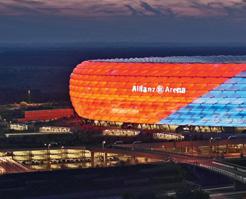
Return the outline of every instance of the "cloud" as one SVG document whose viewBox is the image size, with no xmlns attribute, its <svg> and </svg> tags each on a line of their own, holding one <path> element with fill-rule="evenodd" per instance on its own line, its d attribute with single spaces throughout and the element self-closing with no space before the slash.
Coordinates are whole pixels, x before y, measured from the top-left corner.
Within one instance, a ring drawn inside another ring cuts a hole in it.
<svg viewBox="0 0 246 199">
<path fill-rule="evenodd" d="M 196 9 L 200 14 L 200 16 L 225 16 L 227 14 L 225 9 L 225 5 L 222 4 L 224 3 L 218 2 L 211 2 L 205 3 L 207 4 L 198 1 L 193 0 L 191 3 L 190 7 Z"/>
<path fill-rule="evenodd" d="M 218 17 L 225 16 L 235 18 L 244 18 L 246 14 L 246 0 L 171 0 L 106 0 L 55 0 L 1 0 L 0 7 L 0 15 L 41 15 L 74 16 L 89 17 L 112 16 L 160 16 L 183 17 Z"/>
<path fill-rule="evenodd" d="M 191 3 L 190 7 L 191 7 L 197 10 L 200 14 L 200 16 L 209 17 L 219 17 L 235 19 L 242 19 L 246 20 L 246 1 L 244 0 L 240 1 L 242 0 L 220 1 L 209 1 L 205 3 L 201 1 L 197 1 L 193 0 Z"/>
<path fill-rule="evenodd" d="M 6 1 L 4 0 L 0 2 L 0 10 L 1 14 L 0 15 L 37 15 L 52 14 L 57 13 L 61 10 L 59 8 L 48 6 L 44 3 L 40 1 L 28 0 L 14 0 Z"/>
<path fill-rule="evenodd" d="M 162 14 L 161 10 L 158 9 L 153 7 L 149 4 L 147 2 L 141 1 L 140 4 L 145 10 L 146 11 L 151 13 L 155 15 L 162 15 Z"/>
<path fill-rule="evenodd" d="M 140 15 L 144 15 L 142 11 L 139 11 L 139 10 L 135 8 L 130 5 L 125 5 L 126 9 L 127 7 L 131 13 L 131 15 L 135 16 Z"/>
</svg>

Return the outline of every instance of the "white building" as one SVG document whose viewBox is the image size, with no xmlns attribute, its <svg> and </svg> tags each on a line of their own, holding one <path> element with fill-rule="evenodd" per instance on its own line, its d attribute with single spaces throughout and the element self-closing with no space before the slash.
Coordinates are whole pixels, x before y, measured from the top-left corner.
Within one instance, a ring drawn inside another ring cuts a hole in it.
<svg viewBox="0 0 246 199">
<path fill-rule="evenodd" d="M 39 130 L 39 132 L 44 133 L 71 133 L 71 128 L 67 127 L 63 127 L 49 126 L 43 126 L 45 127 L 40 127 Z"/>
<path fill-rule="evenodd" d="M 20 131 L 24 131 L 28 130 L 28 125 L 25 124 L 11 123 L 9 127 L 11 130 Z"/>
<path fill-rule="evenodd" d="M 107 130 L 103 130 L 103 135 L 106 136 L 114 136 L 127 137 L 131 137 L 136 136 L 140 134 L 140 131 L 136 130 L 124 129 L 105 129 Z"/>
</svg>

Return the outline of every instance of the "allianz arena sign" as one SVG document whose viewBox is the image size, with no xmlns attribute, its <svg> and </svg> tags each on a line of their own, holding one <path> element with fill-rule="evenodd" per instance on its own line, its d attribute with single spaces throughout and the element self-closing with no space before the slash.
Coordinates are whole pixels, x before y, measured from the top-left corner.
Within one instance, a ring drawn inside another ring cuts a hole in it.
<svg viewBox="0 0 246 199">
<path fill-rule="evenodd" d="M 149 87 L 141 85 L 133 85 L 132 88 L 132 92 L 147 93 L 156 93 L 160 94 L 167 93 L 178 93 L 185 94 L 187 90 L 187 89 L 183 87 L 179 87 L 171 88 L 173 87 L 159 85 L 156 87 Z"/>
</svg>

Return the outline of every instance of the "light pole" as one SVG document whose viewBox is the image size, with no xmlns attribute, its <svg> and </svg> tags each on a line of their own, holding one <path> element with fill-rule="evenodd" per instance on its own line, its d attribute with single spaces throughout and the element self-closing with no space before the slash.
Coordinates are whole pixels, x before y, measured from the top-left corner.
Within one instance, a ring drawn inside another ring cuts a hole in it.
<svg viewBox="0 0 246 199">
<path fill-rule="evenodd" d="M 50 155 L 49 151 L 51 146 L 50 142 L 49 144 L 44 144 L 45 147 L 47 147 L 46 151 L 48 166 L 49 171 L 51 169 L 50 160 Z"/>
<path fill-rule="evenodd" d="M 64 146 L 61 146 L 61 157 L 63 160 L 64 156 Z"/>
<path fill-rule="evenodd" d="M 105 147 L 106 141 L 104 141 L 106 140 L 102 141 L 102 149 L 106 148 Z"/>
<path fill-rule="evenodd" d="M 27 101 L 29 103 L 31 103 L 31 90 L 29 88 L 27 92 L 27 98 L 28 96 Z"/>
</svg>

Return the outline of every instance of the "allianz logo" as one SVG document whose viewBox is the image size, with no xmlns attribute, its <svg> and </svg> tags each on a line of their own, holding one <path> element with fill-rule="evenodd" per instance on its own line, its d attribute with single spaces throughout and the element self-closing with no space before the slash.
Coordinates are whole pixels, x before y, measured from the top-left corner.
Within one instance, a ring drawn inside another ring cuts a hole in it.
<svg viewBox="0 0 246 199">
<path fill-rule="evenodd" d="M 175 88 L 167 86 L 158 85 L 157 87 L 149 87 L 142 85 L 133 85 L 132 88 L 132 92 L 149 93 L 156 93 L 160 94 L 165 93 L 182 93 L 182 94 L 186 93 L 186 88 L 182 87 L 175 87 Z"/>
</svg>

